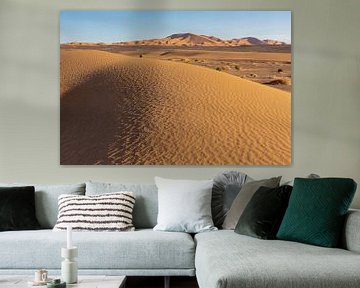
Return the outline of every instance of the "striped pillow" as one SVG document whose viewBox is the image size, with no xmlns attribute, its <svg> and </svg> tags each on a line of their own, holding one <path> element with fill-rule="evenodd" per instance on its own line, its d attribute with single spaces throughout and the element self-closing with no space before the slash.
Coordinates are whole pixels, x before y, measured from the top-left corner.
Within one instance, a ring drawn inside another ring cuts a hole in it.
<svg viewBox="0 0 360 288">
<path fill-rule="evenodd" d="M 53 230 L 57 231 L 66 230 L 68 225 L 72 226 L 73 231 L 133 231 L 134 227 L 132 221 L 132 213 L 135 202 L 135 197 L 133 192 L 129 192 L 124 192 L 107 193 L 99 195 L 87 196 L 70 195 L 64 194 L 59 196 L 58 201 L 58 206 L 59 210 L 57 222 Z"/>
</svg>

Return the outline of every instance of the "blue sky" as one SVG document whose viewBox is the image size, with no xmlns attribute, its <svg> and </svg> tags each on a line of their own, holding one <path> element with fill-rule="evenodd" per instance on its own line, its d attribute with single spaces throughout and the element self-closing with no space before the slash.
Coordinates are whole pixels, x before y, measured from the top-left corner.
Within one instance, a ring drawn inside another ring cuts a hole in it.
<svg viewBox="0 0 360 288">
<path fill-rule="evenodd" d="M 106 42 L 127 41 L 157 38 L 161 38 L 176 33 L 181 33 L 190 32 L 196 34 L 212 35 L 224 39 L 240 38 L 249 36 L 256 37 L 260 39 L 272 39 L 279 40 L 291 43 L 291 11 L 123 11 L 115 10 L 109 11 L 99 10 L 95 11 L 87 10 L 67 10 L 60 13 L 60 43 L 75 41 Z"/>
</svg>

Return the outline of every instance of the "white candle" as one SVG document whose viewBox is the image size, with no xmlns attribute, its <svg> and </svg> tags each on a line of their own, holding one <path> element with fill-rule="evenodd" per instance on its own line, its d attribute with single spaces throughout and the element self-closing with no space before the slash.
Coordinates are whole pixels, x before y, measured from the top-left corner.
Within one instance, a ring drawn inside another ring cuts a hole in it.
<svg viewBox="0 0 360 288">
<path fill-rule="evenodd" d="M 67 226 L 67 249 L 73 248 L 72 247 L 72 226 L 68 225 L 70 226 Z"/>
</svg>

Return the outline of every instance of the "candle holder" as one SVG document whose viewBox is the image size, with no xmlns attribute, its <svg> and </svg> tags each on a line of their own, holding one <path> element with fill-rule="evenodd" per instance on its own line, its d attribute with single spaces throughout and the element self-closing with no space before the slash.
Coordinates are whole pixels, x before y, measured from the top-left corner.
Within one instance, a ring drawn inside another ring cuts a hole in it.
<svg viewBox="0 0 360 288">
<path fill-rule="evenodd" d="M 77 283 L 78 279 L 78 274 L 77 263 L 74 258 L 78 256 L 78 251 L 77 247 L 72 247 L 70 248 L 61 248 L 61 255 L 64 259 L 61 264 L 61 279 L 68 284 L 70 284 Z"/>
</svg>

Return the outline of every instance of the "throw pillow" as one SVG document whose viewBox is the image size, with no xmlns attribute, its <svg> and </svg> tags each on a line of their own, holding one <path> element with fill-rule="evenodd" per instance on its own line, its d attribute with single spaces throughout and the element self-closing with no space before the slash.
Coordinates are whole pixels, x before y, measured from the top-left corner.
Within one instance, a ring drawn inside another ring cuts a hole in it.
<svg viewBox="0 0 360 288">
<path fill-rule="evenodd" d="M 289 201 L 289 205 L 277 235 L 277 239 L 295 241 L 325 247 L 336 247 L 339 241 L 344 220 L 353 198 L 356 190 L 356 184 L 352 179 L 344 178 L 328 178 L 310 179 L 296 178 L 294 182 L 294 187 Z"/>
<path fill-rule="evenodd" d="M 135 198 L 132 192 L 119 192 L 115 193 L 108 193 L 100 195 L 90 196 L 82 196 L 66 195 L 66 194 L 59 196 L 59 210 L 58 219 L 54 229 L 55 231 L 64 230 L 70 225 L 74 231 L 133 231 L 132 214 L 135 202 Z"/>
<path fill-rule="evenodd" d="M 317 174 L 312 173 L 303 178 L 307 178 L 314 179 L 319 178 L 321 177 Z M 283 185 L 287 185 L 294 186 L 294 179 L 287 181 L 282 184 Z"/>
<path fill-rule="evenodd" d="M 159 209 L 157 223 L 153 230 L 168 231 L 172 231 L 194 233 L 215 230 L 211 214 L 211 203 L 213 180 L 198 181 L 192 180 L 174 180 L 155 177 L 155 182 L 158 188 L 158 201 Z"/>
<path fill-rule="evenodd" d="M 34 187 L 30 186 L 24 187 L 0 187 L 0 231 L 25 230 L 30 230 L 39 229 L 40 226 L 36 218 L 35 209 L 35 199 L 34 195 L 35 191 Z"/>
<path fill-rule="evenodd" d="M 244 183 L 249 181 L 250 177 L 243 173 L 235 171 L 228 171 L 221 173 L 214 178 L 214 183 L 212 191 L 212 204 L 211 202 L 212 210 L 212 215 L 215 227 L 221 228 L 224 221 L 225 217 L 229 210 L 233 202 L 240 190 Z"/>
<path fill-rule="evenodd" d="M 267 179 L 249 182 L 244 185 L 243 186 L 235 199 L 232 204 L 231 207 L 224 220 L 223 229 L 234 230 L 236 225 L 240 218 L 245 208 L 256 191 L 262 186 L 272 188 L 278 187 L 281 179 L 281 177 L 276 177 Z"/>
<path fill-rule="evenodd" d="M 291 186 L 286 185 L 276 188 L 260 187 L 253 196 L 242 214 L 236 226 L 235 231 L 236 233 L 262 239 L 275 239 L 277 233 L 286 210 L 292 189 Z"/>
</svg>

